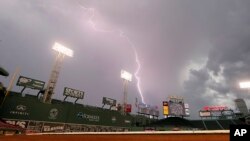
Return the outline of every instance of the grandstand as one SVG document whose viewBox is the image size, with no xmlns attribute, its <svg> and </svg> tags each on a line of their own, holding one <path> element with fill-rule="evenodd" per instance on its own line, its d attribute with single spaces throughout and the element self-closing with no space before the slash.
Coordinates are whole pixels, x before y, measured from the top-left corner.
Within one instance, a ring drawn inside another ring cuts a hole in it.
<svg viewBox="0 0 250 141">
<path fill-rule="evenodd" d="M 241 120 L 235 119 L 212 119 L 190 120 L 184 118 L 178 117 L 170 117 L 163 119 L 151 119 L 147 116 L 143 115 L 133 115 L 127 114 L 125 115 L 120 112 L 115 110 L 105 109 L 99 107 L 95 107 L 88 105 L 82 105 L 82 104 L 63 101 L 56 99 L 52 99 L 52 102 L 49 104 L 41 102 L 37 96 L 28 94 L 24 95 L 20 93 L 16 92 L 10 92 L 0 109 L 0 118 L 3 122 L 11 124 L 22 127 L 24 129 L 35 132 L 105 132 L 128 131 L 156 130 L 160 131 L 181 130 L 228 130 L 231 124 L 245 124 Z"/>
<path fill-rule="evenodd" d="M 188 120 L 183 118 L 177 117 L 171 117 L 164 119 L 160 120 L 146 126 L 153 127 L 157 130 L 176 130 L 178 127 L 178 130 L 229 130 L 230 126 L 230 125 L 243 124 L 244 124 L 243 122 L 237 119 L 231 120 L 233 119 L 227 120 L 229 119 L 217 120 L 212 119 L 206 120 Z"/>
</svg>

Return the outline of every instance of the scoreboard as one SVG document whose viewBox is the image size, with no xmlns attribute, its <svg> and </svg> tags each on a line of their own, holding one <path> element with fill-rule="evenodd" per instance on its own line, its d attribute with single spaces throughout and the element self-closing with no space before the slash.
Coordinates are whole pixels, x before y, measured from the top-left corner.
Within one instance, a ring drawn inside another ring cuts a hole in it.
<svg viewBox="0 0 250 141">
<path fill-rule="evenodd" d="M 163 115 L 170 116 L 189 116 L 189 106 L 187 106 L 188 104 L 178 101 L 179 102 L 173 101 L 163 101 Z"/>
</svg>

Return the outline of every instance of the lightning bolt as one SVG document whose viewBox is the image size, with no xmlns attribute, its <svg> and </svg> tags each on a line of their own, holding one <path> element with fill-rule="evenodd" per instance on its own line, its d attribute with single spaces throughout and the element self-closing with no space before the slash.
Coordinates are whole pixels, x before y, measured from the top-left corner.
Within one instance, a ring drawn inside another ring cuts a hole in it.
<svg viewBox="0 0 250 141">
<path fill-rule="evenodd" d="M 134 74 L 135 77 L 137 81 L 137 88 L 141 98 L 143 104 L 145 104 L 145 103 L 141 87 L 141 83 L 139 75 L 140 69 L 141 71 L 141 66 L 137 51 L 134 44 L 130 38 L 120 29 L 116 30 L 107 30 L 98 28 L 96 24 L 93 19 L 94 19 L 95 15 L 95 9 L 93 8 L 89 8 L 85 7 L 81 4 L 79 2 L 80 7 L 90 15 L 88 21 L 88 22 L 91 26 L 96 32 L 113 33 L 117 33 L 120 37 L 125 39 L 133 50 L 135 57 L 135 61 L 137 65 L 137 68 Z"/>
</svg>

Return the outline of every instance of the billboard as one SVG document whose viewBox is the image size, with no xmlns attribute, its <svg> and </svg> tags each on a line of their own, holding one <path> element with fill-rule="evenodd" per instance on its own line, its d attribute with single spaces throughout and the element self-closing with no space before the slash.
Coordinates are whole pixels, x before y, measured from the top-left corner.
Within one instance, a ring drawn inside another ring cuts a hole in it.
<svg viewBox="0 0 250 141">
<path fill-rule="evenodd" d="M 233 110 L 225 110 L 220 113 L 224 116 L 233 116 L 234 114 Z"/>
<path fill-rule="evenodd" d="M 102 103 L 106 105 L 115 106 L 116 104 L 116 100 L 110 98 L 104 97 L 103 96 L 103 100 Z"/>
<path fill-rule="evenodd" d="M 233 110 L 224 110 L 220 111 L 218 110 L 212 111 L 214 110 L 208 111 L 203 111 L 203 110 L 199 112 L 200 117 L 230 117 L 234 116 L 234 114 Z"/>
<path fill-rule="evenodd" d="M 21 75 L 18 79 L 17 84 L 15 85 L 20 86 L 22 86 L 28 88 L 34 89 L 41 90 L 44 88 L 45 82 L 38 80 L 37 80 L 30 78 L 22 76 Z"/>
<path fill-rule="evenodd" d="M 142 114 L 155 116 L 159 116 L 159 113 L 158 106 L 154 106 L 145 104 L 143 103 L 139 103 L 138 106 L 138 113 Z"/>
<path fill-rule="evenodd" d="M 139 113 L 144 114 L 149 114 L 148 108 L 146 107 L 142 108 L 139 108 Z"/>
<path fill-rule="evenodd" d="M 168 102 L 167 101 L 163 101 L 163 115 L 169 115 L 169 109 Z"/>
<path fill-rule="evenodd" d="M 210 117 L 211 116 L 211 112 L 209 111 L 200 111 L 199 114 L 200 117 Z"/>
<path fill-rule="evenodd" d="M 211 111 L 211 116 L 214 117 L 221 117 L 222 116 L 222 112 L 220 111 Z"/>
<path fill-rule="evenodd" d="M 80 99 L 83 99 L 84 95 L 84 93 L 85 92 L 74 89 L 66 87 L 65 86 L 63 94 L 64 96 L 68 96 Z"/>
</svg>

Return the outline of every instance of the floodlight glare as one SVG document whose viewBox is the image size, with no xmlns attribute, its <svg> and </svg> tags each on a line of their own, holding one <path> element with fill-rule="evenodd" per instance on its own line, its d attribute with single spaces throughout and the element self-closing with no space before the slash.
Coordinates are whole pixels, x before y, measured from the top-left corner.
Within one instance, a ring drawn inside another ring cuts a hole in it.
<svg viewBox="0 0 250 141">
<path fill-rule="evenodd" d="M 132 81 L 132 75 L 128 72 L 124 70 L 121 70 L 121 78 L 126 79 L 124 80 Z"/>
<path fill-rule="evenodd" d="M 242 88 L 250 88 L 250 81 L 246 82 L 240 82 L 239 84 L 241 89 Z"/>
<path fill-rule="evenodd" d="M 73 50 L 70 49 L 56 42 L 55 43 L 52 49 L 53 49 L 59 52 L 60 53 L 61 53 L 68 56 L 73 57 Z"/>
</svg>

